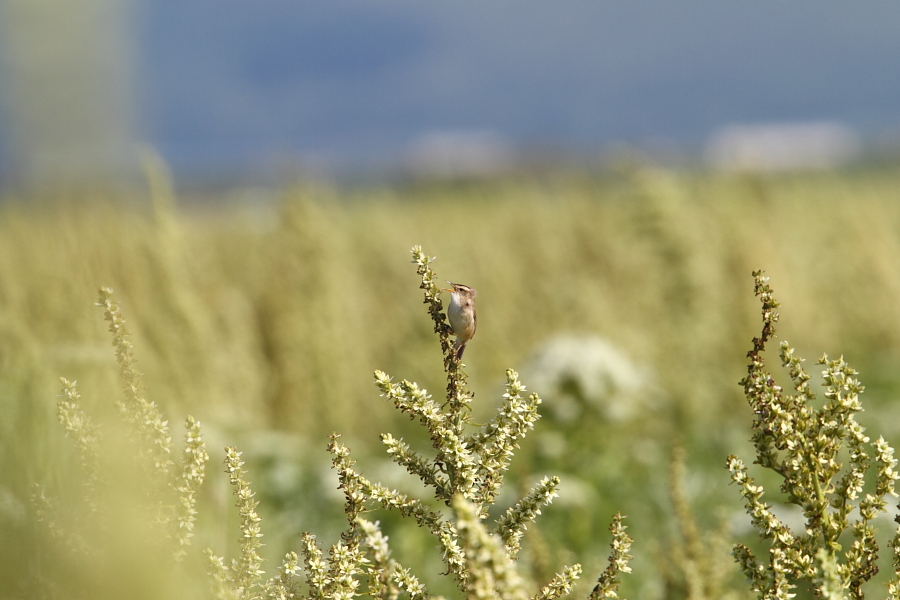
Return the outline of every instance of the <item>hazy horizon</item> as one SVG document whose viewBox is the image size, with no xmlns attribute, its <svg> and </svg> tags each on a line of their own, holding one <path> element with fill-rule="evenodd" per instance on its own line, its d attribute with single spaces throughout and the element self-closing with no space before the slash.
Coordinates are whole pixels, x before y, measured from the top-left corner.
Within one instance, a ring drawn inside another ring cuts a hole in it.
<svg viewBox="0 0 900 600">
<path fill-rule="evenodd" d="M 125 99 L 132 141 L 154 146 L 179 174 L 302 165 L 325 170 L 357 165 L 397 164 L 443 134 L 452 140 L 491 139 L 496 149 L 548 149 L 565 153 L 591 153 L 620 142 L 699 151 L 708 139 L 727 126 L 781 123 L 836 123 L 868 139 L 900 130 L 900 82 L 895 67 L 900 51 L 900 5 L 871 2 L 780 3 L 770 0 L 740 5 L 715 1 L 620 3 L 579 0 L 560 5 L 545 2 L 417 3 L 401 0 L 376 4 L 359 1 L 302 3 L 268 0 L 248 3 L 231 0 L 159 0 L 136 3 L 118 26 L 127 29 L 120 41 L 129 59 Z M 7 108 L 0 126 L 5 145 L 7 163 L 17 162 L 22 140 L 30 135 L 8 102 L 20 80 L 7 67 Z M 55 88 L 65 97 L 65 81 Z"/>
</svg>

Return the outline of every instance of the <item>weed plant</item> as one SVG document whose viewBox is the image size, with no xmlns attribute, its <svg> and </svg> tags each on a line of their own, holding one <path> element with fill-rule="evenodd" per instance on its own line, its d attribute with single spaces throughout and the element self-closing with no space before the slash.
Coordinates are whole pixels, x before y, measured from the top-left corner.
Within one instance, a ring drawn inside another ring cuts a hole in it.
<svg viewBox="0 0 900 600">
<path fill-rule="evenodd" d="M 781 480 L 780 490 L 788 504 L 800 507 L 805 523 L 798 531 L 785 524 L 762 499 L 766 489 L 750 476 L 744 462 L 733 454 L 726 461 L 733 482 L 738 485 L 753 526 L 763 541 L 764 557 L 759 557 L 745 544 L 736 544 L 733 553 L 752 591 L 761 599 L 787 600 L 796 596 L 798 588 L 811 591 L 816 597 L 864 599 L 863 585 L 879 572 L 875 520 L 887 512 L 888 498 L 896 498 L 895 481 L 900 478 L 893 449 L 882 436 L 873 441 L 854 416 L 863 410 L 860 395 L 864 390 L 853 369 L 842 359 L 821 358 L 825 402 L 819 405 L 802 361 L 786 341 L 780 344 L 781 364 L 788 372 L 795 393 L 786 393 L 766 369 L 763 353 L 775 333 L 779 305 L 763 273 L 755 272 L 755 293 L 762 303 L 762 332 L 753 342 L 747 376 L 741 381 L 747 399 L 755 415 L 752 440 L 756 451 L 755 464 L 778 475 Z M 888 598 L 898 598 L 900 587 L 900 527 L 887 544 L 894 549 L 893 573 L 887 584 Z"/>
<path fill-rule="evenodd" d="M 363 517 L 375 507 L 397 511 L 431 533 L 441 552 L 446 574 L 468 599 L 551 600 L 570 594 L 582 570 L 581 564 L 568 565 L 542 587 L 536 588 L 519 573 L 515 563 L 526 528 L 556 496 L 560 479 L 545 477 L 489 527 L 484 523 L 496 501 L 518 442 L 535 426 L 540 399 L 535 393 L 523 399 L 525 388 L 514 371 L 508 370 L 502 405 L 493 419 L 472 431 L 471 406 L 475 396 L 467 388 L 466 375 L 449 339 L 453 334 L 443 310 L 437 278 L 430 265 L 432 261 L 417 245 L 411 252 L 443 355 L 447 381 L 445 401 L 438 403 L 423 389 L 406 379 L 396 384 L 383 371 L 375 371 L 375 386 L 401 411 L 427 428 L 434 454 L 431 460 L 415 452 L 403 440 L 384 433 L 380 438 L 392 460 L 416 477 L 432 492 L 435 503 L 409 496 L 369 480 L 355 469 L 349 450 L 334 433 L 328 446 L 344 497 L 347 527 L 325 557 L 314 535 L 303 533 L 302 564 L 307 591 L 303 594 L 293 579 L 301 569 L 297 552 L 287 553 L 278 576 L 264 582 L 259 553 L 260 520 L 249 484 L 243 479 L 242 460 L 234 448 L 227 449 L 226 463 L 241 516 L 241 554 L 228 565 L 208 549 L 217 598 L 279 598 L 344 599 L 362 594 L 387 600 L 406 595 L 413 599 L 431 597 L 421 579 L 392 558 L 387 539 L 377 523 Z M 613 538 L 609 565 L 600 576 L 588 599 L 617 597 L 619 574 L 627 571 L 631 538 L 626 534 L 621 515 L 616 514 L 611 527 Z"/>
</svg>

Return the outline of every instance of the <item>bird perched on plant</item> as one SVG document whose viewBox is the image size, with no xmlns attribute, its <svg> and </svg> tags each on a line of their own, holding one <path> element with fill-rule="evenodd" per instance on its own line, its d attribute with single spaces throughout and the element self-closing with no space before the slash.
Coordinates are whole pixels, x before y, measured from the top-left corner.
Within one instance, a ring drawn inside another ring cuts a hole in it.
<svg viewBox="0 0 900 600">
<path fill-rule="evenodd" d="M 477 321 L 475 305 L 476 290 L 468 286 L 448 281 L 452 288 L 443 290 L 451 292 L 451 299 L 448 311 L 448 318 L 454 333 L 457 337 L 454 347 L 457 361 L 461 359 L 467 343 L 475 334 Z"/>
</svg>

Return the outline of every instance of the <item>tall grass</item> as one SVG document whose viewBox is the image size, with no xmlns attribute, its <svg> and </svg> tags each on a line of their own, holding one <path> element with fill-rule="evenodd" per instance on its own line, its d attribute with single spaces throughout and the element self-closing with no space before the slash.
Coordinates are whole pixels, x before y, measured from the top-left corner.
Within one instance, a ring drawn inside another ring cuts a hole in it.
<svg viewBox="0 0 900 600">
<path fill-rule="evenodd" d="M 605 528 L 615 510 L 628 511 L 640 581 L 625 582 L 626 597 L 678 596 L 677 582 L 656 567 L 653 549 L 638 540 L 676 536 L 667 499 L 669 453 L 676 444 L 687 448 L 685 495 L 696 510 L 700 527 L 713 528 L 727 492 L 724 455 L 747 452 L 748 410 L 738 385 L 757 320 L 750 271 L 763 267 L 779 288 L 785 334 L 803 354 L 845 354 L 867 384 L 867 419 L 878 419 L 885 438 L 900 433 L 894 404 L 900 343 L 900 175 L 893 172 L 752 177 L 639 171 L 614 176 L 508 180 L 340 191 L 312 186 L 289 187 L 267 206 L 213 207 L 175 201 L 160 171 L 154 177 L 154 194 L 115 195 L 75 194 L 50 198 L 8 198 L 0 207 L 0 465 L 0 523 L 6 536 L 28 537 L 25 522 L 32 482 L 43 481 L 62 489 L 71 483 L 74 461 L 54 415 L 60 375 L 76 380 L 86 406 L 103 425 L 120 396 L 115 357 L 96 299 L 97 286 L 113 287 L 127 317 L 148 396 L 175 422 L 190 413 L 205 424 L 213 465 L 222 463 L 224 445 L 239 444 L 260 488 L 260 512 L 281 520 L 263 552 L 280 557 L 302 529 L 339 532 L 340 501 L 327 494 L 334 484 L 321 470 L 328 433 L 339 430 L 361 461 L 378 470 L 378 433 L 414 431 L 382 407 L 370 376 L 378 368 L 440 390 L 442 369 L 406 254 L 418 243 L 439 257 L 441 274 L 478 289 L 479 330 L 465 353 L 476 418 L 493 413 L 506 367 L 517 367 L 526 382 L 541 369 L 540 351 L 561 334 L 604 338 L 641 376 L 641 390 L 618 400 L 637 408 L 611 413 L 608 399 L 588 397 L 569 380 L 545 391 L 542 428 L 524 444 L 511 479 L 526 489 L 547 472 L 562 475 L 562 502 L 549 508 L 540 528 L 529 532 L 547 552 L 530 558 L 533 569 L 550 573 L 569 558 L 559 548 L 572 548 L 590 569 L 605 560 Z M 198 537 L 223 545 L 229 535 L 228 486 L 213 473 L 202 491 Z M 29 554 L 6 547 L 0 577 L 15 582 Z M 394 546 L 397 554 L 417 552 L 415 536 L 407 548 Z"/>
</svg>

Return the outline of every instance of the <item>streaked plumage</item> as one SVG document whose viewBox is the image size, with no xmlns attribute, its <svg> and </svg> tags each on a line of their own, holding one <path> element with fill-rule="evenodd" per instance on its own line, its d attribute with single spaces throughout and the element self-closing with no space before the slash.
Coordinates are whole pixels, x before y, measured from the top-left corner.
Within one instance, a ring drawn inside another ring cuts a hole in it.
<svg viewBox="0 0 900 600">
<path fill-rule="evenodd" d="M 476 290 L 468 286 L 447 281 L 451 286 L 451 299 L 448 311 L 448 318 L 454 333 L 457 337 L 455 343 L 456 359 L 460 361 L 467 343 L 475 334 L 477 322 L 475 307 Z"/>
</svg>

